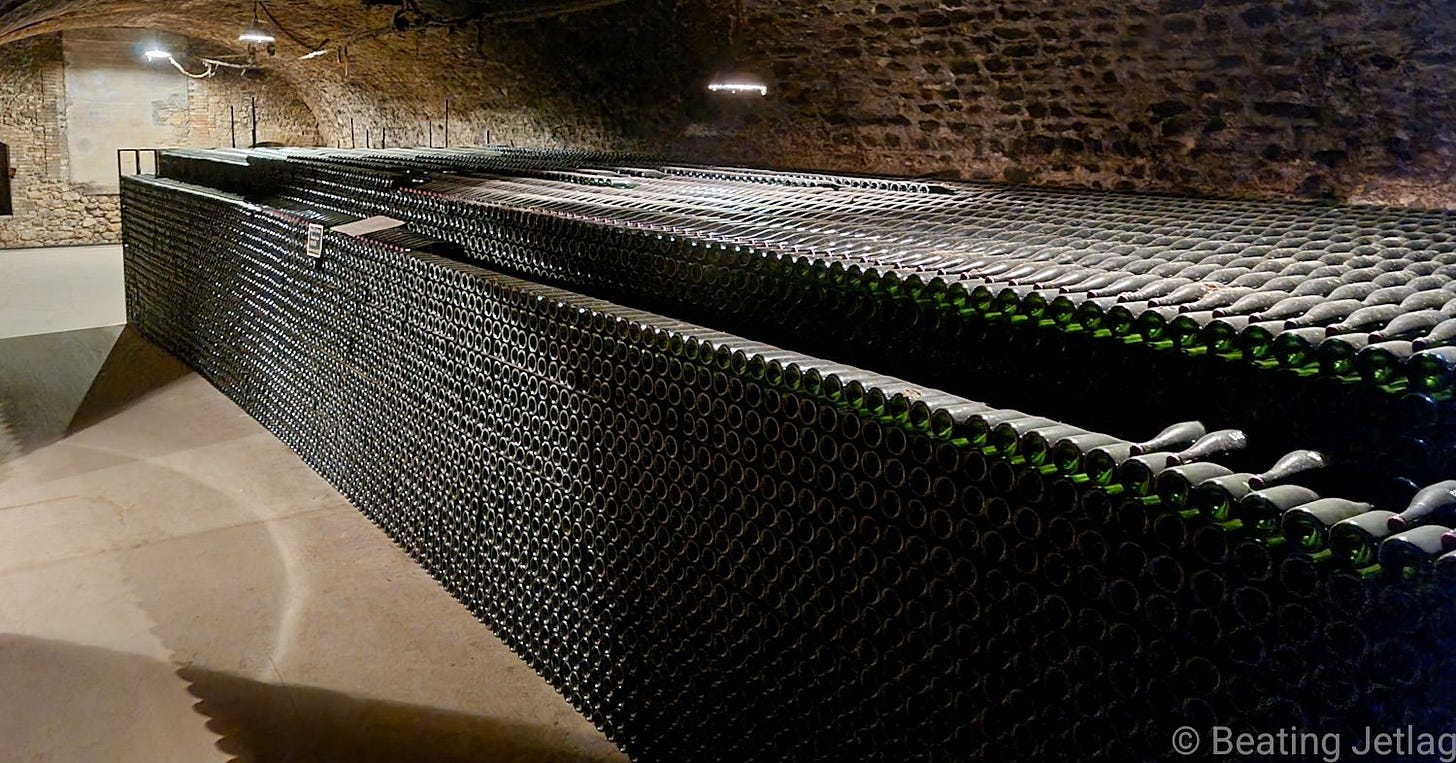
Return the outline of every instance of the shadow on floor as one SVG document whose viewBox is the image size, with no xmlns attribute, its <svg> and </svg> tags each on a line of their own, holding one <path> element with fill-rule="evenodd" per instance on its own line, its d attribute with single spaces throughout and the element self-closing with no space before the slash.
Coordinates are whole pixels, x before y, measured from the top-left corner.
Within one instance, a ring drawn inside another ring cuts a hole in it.
<svg viewBox="0 0 1456 763">
<path fill-rule="evenodd" d="M 12 455 L 29 452 L 59 439 L 64 435 L 97 376 L 118 343 L 120 325 L 0 339 L 0 414 L 6 422 L 3 427 L 10 447 L 5 450 Z"/>
<path fill-rule="evenodd" d="M 196 667 L 174 670 L 172 665 L 142 656 L 73 643 L 0 633 L 0 686 L 0 736 L 6 752 L 28 760 L 194 760 L 199 746 L 212 747 L 201 725 L 220 737 L 215 748 L 239 763 L 452 763 L 459 761 L 498 763 L 589 763 L 596 760 L 571 748 L 571 741 L 556 730 L 430 708 L 361 698 L 334 691 L 291 685 L 276 685 Z M 97 750 L 108 750 L 104 758 L 96 757 Z"/>
<path fill-rule="evenodd" d="M 190 369 L 177 359 L 143 337 L 132 324 L 127 324 L 121 331 L 70 420 L 65 433 L 70 434 L 91 426 L 120 411 L 150 393 L 190 373 Z"/>
<path fill-rule="evenodd" d="M 403 761 L 521 763 L 562 763 L 599 760 L 569 748 L 569 741 L 554 729 L 473 716 L 426 707 L 354 697 L 338 692 L 301 686 L 269 684 L 189 666 L 176 672 L 190 683 L 189 691 L 201 700 L 195 709 L 209 717 L 208 728 L 222 737 L 217 746 L 238 761 L 265 763 L 397 763 Z"/>
</svg>

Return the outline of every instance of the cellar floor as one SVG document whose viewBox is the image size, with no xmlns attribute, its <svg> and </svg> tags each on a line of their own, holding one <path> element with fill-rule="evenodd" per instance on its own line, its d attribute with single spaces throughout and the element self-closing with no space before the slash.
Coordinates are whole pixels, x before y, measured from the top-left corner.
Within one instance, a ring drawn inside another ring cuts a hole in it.
<svg viewBox="0 0 1456 763">
<path fill-rule="evenodd" d="M 292 452 L 201 379 L 129 330 L 111 329 L 115 344 L 101 363 L 63 362 L 68 353 L 48 350 L 46 337 L 0 338 L 0 377 L 94 374 L 91 380 L 56 379 L 55 388 L 85 388 L 84 394 L 46 402 L 53 410 L 76 409 L 65 431 L 18 445 L 0 419 L 0 687 L 0 759 L 23 761 L 563 761 L 626 760 L 614 747 Z M 76 330 L 46 334 L 62 345 L 78 343 Z M 84 334 L 83 347 L 106 341 L 106 334 Z M 14 285 L 0 278 L 0 306 Z"/>
</svg>

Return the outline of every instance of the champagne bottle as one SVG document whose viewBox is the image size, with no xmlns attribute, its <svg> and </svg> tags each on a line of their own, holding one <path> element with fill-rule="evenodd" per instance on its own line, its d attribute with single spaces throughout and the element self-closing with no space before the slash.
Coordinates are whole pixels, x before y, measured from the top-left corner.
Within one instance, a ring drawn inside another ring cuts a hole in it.
<svg viewBox="0 0 1456 763">
<path fill-rule="evenodd" d="M 1456 286 L 1451 283 L 1447 283 L 1439 288 L 1425 289 L 1409 295 L 1398 304 L 1403 312 L 1407 313 L 1432 309 L 1449 311 L 1456 310 Z"/>
<path fill-rule="evenodd" d="M 1456 378 L 1456 346 L 1441 346 L 1419 351 L 1410 357 L 1406 364 L 1407 381 L 1412 389 L 1427 392 L 1443 390 L 1452 386 L 1453 378 Z"/>
<path fill-rule="evenodd" d="M 1286 328 L 1295 329 L 1330 325 L 1342 321 L 1352 313 L 1365 306 L 1359 299 L 1329 299 L 1311 308 L 1304 314 L 1286 321 Z"/>
<path fill-rule="evenodd" d="M 1317 278 L 1312 272 L 1309 278 L 1290 291 L 1294 298 L 1318 297 L 1322 302 L 1329 294 L 1344 283 L 1338 275 L 1328 275 Z M 1300 308 L 1301 310 L 1318 303 L 1311 302 Z"/>
<path fill-rule="evenodd" d="M 1400 532 L 1410 528 L 1450 517 L 1456 508 L 1456 480 L 1448 480 L 1429 485 L 1418 491 L 1404 510 L 1391 516 L 1388 521 L 1391 532 Z"/>
<path fill-rule="evenodd" d="M 1321 498 L 1305 504 L 1290 508 L 1283 516 L 1282 527 L 1284 533 L 1291 543 L 1299 548 L 1311 553 L 1327 549 L 1330 528 L 1336 523 L 1374 510 L 1372 504 L 1340 498 Z"/>
<path fill-rule="evenodd" d="M 1048 462 L 1054 443 L 1067 437 L 1089 434 L 1084 429 L 1070 425 L 1061 424 L 1036 428 L 1025 432 L 1021 437 L 1017 452 L 1027 465 L 1044 469 L 1045 474 L 1057 471 L 1056 465 Z"/>
<path fill-rule="evenodd" d="M 1436 347 L 1444 346 L 1456 341 L 1456 318 L 1446 318 L 1432 327 L 1423 335 L 1413 339 L 1413 347 L 1416 351 L 1420 351 Z"/>
<path fill-rule="evenodd" d="M 1247 447 L 1248 441 L 1243 431 L 1235 429 L 1224 429 L 1207 433 L 1183 450 L 1168 455 L 1167 459 L 1168 465 L 1177 465 L 1242 450 Z"/>
<path fill-rule="evenodd" d="M 1450 313 L 1437 309 L 1424 309 L 1411 312 L 1404 312 L 1394 318 L 1382 328 L 1371 332 L 1370 341 L 1377 342 L 1403 339 L 1413 340 L 1424 335 L 1442 322 L 1452 317 Z"/>
<path fill-rule="evenodd" d="M 1136 289 L 1116 296 L 1119 303 L 1138 302 L 1148 302 L 1168 295 L 1181 288 L 1195 282 L 1185 277 L 1169 277 L 1167 278 L 1159 278 Z"/>
<path fill-rule="evenodd" d="M 974 447 L 984 448 L 988 445 L 988 441 L 993 429 L 1000 424 L 1007 421 L 1032 418 L 1029 414 L 1013 409 L 995 409 L 972 414 L 964 421 L 961 429 L 968 444 Z"/>
<path fill-rule="evenodd" d="M 1035 429 L 1054 426 L 1066 426 L 1060 422 L 1044 417 L 1029 416 L 1002 421 L 995 426 L 988 438 L 983 450 L 988 455 L 998 455 L 1007 457 L 1015 455 L 1022 438 L 1025 434 Z"/>
<path fill-rule="evenodd" d="M 1129 450 L 1130 455 L 1136 455 L 1175 448 L 1192 446 L 1208 433 L 1202 422 L 1196 421 L 1185 421 L 1168 426 L 1150 439 L 1130 445 Z"/>
<path fill-rule="evenodd" d="M 1324 295 L 1320 294 L 1299 295 L 1296 290 L 1253 316 L 1254 321 L 1286 320 L 1303 314 L 1326 299 Z"/>
<path fill-rule="evenodd" d="M 1370 306 L 1366 306 L 1351 312 L 1342 321 L 1326 326 L 1326 336 L 1333 336 L 1341 334 L 1372 331 L 1385 326 L 1402 314 L 1398 304 L 1381 304 Z"/>
<path fill-rule="evenodd" d="M 1286 484 L 1263 488 L 1249 493 L 1240 498 L 1233 512 L 1235 520 L 1240 522 L 1243 528 L 1257 536 L 1269 539 L 1281 530 L 1284 517 L 1290 509 L 1317 501 L 1321 498 L 1316 492 L 1303 486 Z M 1284 537 L 1280 534 L 1280 543 Z"/>
<path fill-rule="evenodd" d="M 969 444 L 970 432 L 966 429 L 972 416 L 990 411 L 989 407 L 981 403 L 973 402 L 966 402 L 960 404 L 939 408 L 932 413 L 930 420 L 931 431 L 934 436 L 949 440 L 955 444 Z"/>
<path fill-rule="evenodd" d="M 1282 368 L 1295 369 L 1303 369 L 1315 366 L 1318 362 L 1316 354 L 1318 345 L 1326 338 L 1323 329 L 1319 327 L 1307 327 L 1296 329 L 1286 329 L 1275 336 L 1271 343 L 1271 355 Z"/>
<path fill-rule="evenodd" d="M 1382 540 L 1392 534 L 1388 520 L 1396 513 L 1382 510 L 1374 510 L 1336 522 L 1329 530 L 1329 547 L 1335 560 L 1345 567 L 1360 569 L 1371 567 L 1378 562 L 1378 546 Z"/>
<path fill-rule="evenodd" d="M 1247 295 L 1254 293 L 1255 289 L 1248 287 L 1223 286 L 1208 292 L 1196 301 L 1178 305 L 1181 312 L 1194 312 L 1206 310 L 1212 310 L 1232 304 Z"/>
<path fill-rule="evenodd" d="M 1120 452 L 1124 459 L 1133 444 L 1114 436 L 1098 433 L 1082 433 L 1062 437 L 1053 444 L 1051 454 L 1051 462 L 1061 474 L 1068 476 L 1080 475 L 1096 484 L 1106 484 L 1098 481 L 1095 476 L 1089 473 L 1088 454 L 1097 449 L 1102 449 L 1114 454 Z M 1103 474 L 1109 479 L 1115 469 L 1115 463 L 1114 468 L 1105 470 Z"/>
<path fill-rule="evenodd" d="M 1404 379 L 1406 369 L 1404 364 L 1413 352 L 1412 342 L 1405 340 L 1390 340 L 1377 343 L 1369 344 L 1357 352 L 1354 358 L 1354 366 L 1362 379 L 1373 384 L 1382 385 L 1389 384 Z M 1376 335 L 1371 334 L 1372 342 Z"/>
<path fill-rule="evenodd" d="M 1244 296 L 1230 305 L 1213 310 L 1214 317 L 1218 318 L 1237 315 L 1253 315 L 1270 308 L 1292 296 L 1287 292 L 1260 290 Z"/>
<path fill-rule="evenodd" d="M 1187 447 L 1208 433 L 1201 421 L 1183 421 L 1166 428 L 1141 443 L 1110 443 L 1105 446 L 1095 446 L 1083 456 L 1082 469 L 1095 485 L 1117 486 L 1121 490 L 1121 465 L 1135 456 L 1137 463 L 1127 469 L 1137 473 L 1137 482 L 1145 488 L 1141 495 L 1152 493 L 1153 472 L 1143 472 L 1155 463 L 1157 472 L 1168 467 L 1168 454 L 1163 448 L 1178 448 Z"/>
<path fill-rule="evenodd" d="M 1282 457 L 1267 471 L 1255 474 L 1247 473 L 1231 473 L 1201 482 L 1192 488 L 1190 499 L 1193 506 L 1206 518 L 1213 521 L 1223 521 L 1231 518 L 1235 504 L 1251 492 L 1262 490 L 1275 483 L 1296 475 L 1326 466 L 1328 461 L 1321 452 L 1310 450 L 1292 451 Z"/>
<path fill-rule="evenodd" d="M 1170 508 L 1181 509 L 1188 505 L 1193 486 L 1216 478 L 1229 476 L 1233 473 L 1226 467 L 1212 462 L 1197 462 L 1175 465 L 1169 460 L 1170 466 L 1159 473 L 1156 479 L 1157 496 L 1161 504 Z"/>
<path fill-rule="evenodd" d="M 1326 337 L 1316 348 L 1315 355 L 1322 374 L 1333 377 L 1350 377 L 1357 374 L 1355 355 L 1368 344 L 1368 334 L 1345 333 Z"/>
<path fill-rule="evenodd" d="M 1387 538 L 1379 545 L 1378 558 L 1381 565 L 1388 573 L 1398 577 L 1410 578 L 1430 569 L 1437 557 L 1443 553 L 1442 536 L 1450 531 L 1449 527 L 1431 524 L 1421 526 L 1395 534 Z"/>
</svg>

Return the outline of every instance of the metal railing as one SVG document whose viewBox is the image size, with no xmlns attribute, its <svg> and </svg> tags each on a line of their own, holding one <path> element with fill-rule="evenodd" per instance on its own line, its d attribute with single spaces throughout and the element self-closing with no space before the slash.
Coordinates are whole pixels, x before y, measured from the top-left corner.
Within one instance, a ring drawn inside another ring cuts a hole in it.
<svg viewBox="0 0 1456 763">
<path fill-rule="evenodd" d="M 164 149 L 154 148 L 118 148 L 117 153 L 117 162 L 118 176 L 149 174 L 155 174 L 157 166 L 159 152 Z M 150 154 L 150 170 L 147 174 L 143 172 L 144 164 L 142 158 L 146 154 Z M 130 155 L 132 172 L 128 173 L 126 163 L 124 159 Z"/>
</svg>

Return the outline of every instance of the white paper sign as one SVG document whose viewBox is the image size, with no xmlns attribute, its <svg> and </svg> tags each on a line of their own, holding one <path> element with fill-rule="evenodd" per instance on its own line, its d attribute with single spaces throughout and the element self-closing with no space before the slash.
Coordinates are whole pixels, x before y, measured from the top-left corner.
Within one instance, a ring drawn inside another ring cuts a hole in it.
<svg viewBox="0 0 1456 763">
<path fill-rule="evenodd" d="M 374 216 L 334 227 L 330 230 L 340 233 L 357 237 L 371 233 L 403 226 L 405 222 L 385 216 Z"/>
<path fill-rule="evenodd" d="M 307 226 L 307 233 L 306 252 L 308 256 L 317 259 L 322 257 L 322 251 L 324 231 L 324 225 L 310 222 Z"/>
</svg>

